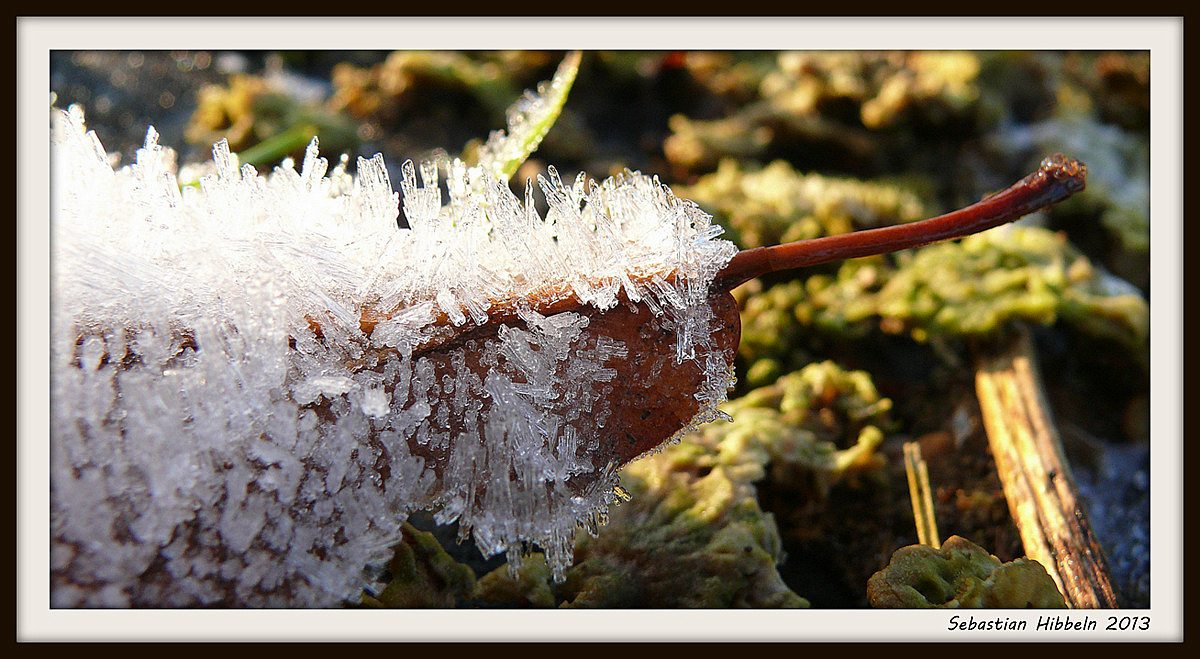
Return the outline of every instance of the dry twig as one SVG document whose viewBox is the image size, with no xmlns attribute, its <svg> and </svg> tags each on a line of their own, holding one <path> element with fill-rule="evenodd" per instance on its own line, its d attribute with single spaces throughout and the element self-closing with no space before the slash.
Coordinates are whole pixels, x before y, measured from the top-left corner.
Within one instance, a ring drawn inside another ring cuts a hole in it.
<svg viewBox="0 0 1200 659">
<path fill-rule="evenodd" d="M 1027 555 L 1042 564 L 1056 582 L 1071 608 L 1118 608 L 1118 602 L 1110 582 L 1107 560 L 1079 502 L 1074 478 L 1064 457 L 1061 443 L 1040 385 L 1040 379 L 1029 335 L 1023 331 L 1013 346 L 1000 356 L 983 360 L 976 374 L 976 388 L 990 445 L 1012 516 L 1019 530 Z"/>
<path fill-rule="evenodd" d="M 919 442 L 906 442 L 904 446 L 904 458 L 912 505 L 920 544 L 936 548 L 941 547 L 933 505 L 927 464 L 922 457 Z"/>
</svg>

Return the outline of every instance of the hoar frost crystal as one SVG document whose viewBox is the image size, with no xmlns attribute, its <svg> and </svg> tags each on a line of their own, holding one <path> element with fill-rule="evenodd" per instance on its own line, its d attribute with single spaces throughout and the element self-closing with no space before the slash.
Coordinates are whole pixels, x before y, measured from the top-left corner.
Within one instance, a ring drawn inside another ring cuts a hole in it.
<svg viewBox="0 0 1200 659">
<path fill-rule="evenodd" d="M 403 208 L 411 228 L 397 228 L 398 202 L 381 157 L 360 160 L 353 177 L 342 164 L 329 172 L 313 140 L 299 172 L 288 162 L 263 176 L 219 144 L 199 186 L 179 186 L 172 154 L 151 130 L 134 163 L 116 170 L 79 110 L 54 111 L 51 387 L 51 602 L 53 606 L 334 606 L 359 599 L 412 510 L 433 509 L 439 522 L 458 522 L 485 554 L 506 553 L 513 569 L 533 544 L 544 550 L 557 579 L 571 562 L 575 529 L 594 529 L 620 494 L 616 470 L 646 446 L 613 452 L 627 419 L 646 418 L 654 401 L 621 393 L 621 364 L 636 362 L 644 373 L 680 368 L 696 402 L 694 416 L 679 421 L 682 430 L 713 418 L 732 381 L 728 341 L 713 349 L 722 310 L 708 297 L 709 283 L 737 250 L 695 205 L 676 198 L 656 180 L 632 173 L 600 183 L 564 185 L 553 170 L 539 183 L 550 207 L 545 218 L 486 170 L 447 160 L 403 168 Z M 668 337 L 673 345 L 652 355 L 655 337 Z M 448 200 L 438 188 L 439 167 L 447 173 Z"/>
</svg>

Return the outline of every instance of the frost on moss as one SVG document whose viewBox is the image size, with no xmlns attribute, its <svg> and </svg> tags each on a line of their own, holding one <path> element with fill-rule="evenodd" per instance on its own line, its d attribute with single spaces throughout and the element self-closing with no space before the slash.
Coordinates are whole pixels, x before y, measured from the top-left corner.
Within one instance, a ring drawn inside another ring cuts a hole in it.
<svg viewBox="0 0 1200 659">
<path fill-rule="evenodd" d="M 1013 226 L 974 235 L 957 242 L 940 244 L 895 255 L 894 261 L 880 257 L 845 262 L 834 275 L 816 274 L 803 281 L 783 282 L 748 300 L 743 307 L 743 336 L 741 355 L 749 364 L 751 380 L 788 366 L 793 349 L 777 339 L 812 331 L 844 339 L 861 337 L 875 328 L 894 334 L 906 334 L 921 342 L 990 335 L 1014 319 L 1049 325 L 1060 320 L 1083 335 L 1113 342 L 1137 360 L 1144 360 L 1149 334 L 1149 306 L 1139 292 L 1098 269 L 1060 234 L 1035 227 Z"/>
<path fill-rule="evenodd" d="M 363 604 L 372 607 L 410 608 L 447 608 L 470 596 L 475 587 L 476 579 L 470 567 L 454 560 L 442 547 L 432 533 L 419 530 L 410 524 L 405 522 L 401 542 L 396 545 L 393 556 L 387 567 L 389 576 L 386 586 L 374 596 L 363 594 Z"/>
<path fill-rule="evenodd" d="M 952 536 L 938 549 L 924 545 L 915 545 L 901 548 L 894 553 L 888 566 L 871 577 L 868 583 L 868 598 L 874 608 L 1067 608 L 1064 599 L 1044 567 L 1033 559 L 1021 558 L 1004 564 L 979 546 L 959 536 Z"/>
</svg>

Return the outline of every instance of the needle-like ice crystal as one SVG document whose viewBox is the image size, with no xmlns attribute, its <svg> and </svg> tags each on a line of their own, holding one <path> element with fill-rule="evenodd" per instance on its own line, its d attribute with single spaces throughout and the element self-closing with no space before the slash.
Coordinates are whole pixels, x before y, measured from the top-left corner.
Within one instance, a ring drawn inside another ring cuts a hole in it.
<svg viewBox="0 0 1200 659">
<path fill-rule="evenodd" d="M 590 330 L 593 315 L 621 304 L 647 304 L 676 330 L 676 360 L 691 360 L 711 332 L 707 285 L 735 251 L 697 206 L 677 199 L 655 180 L 633 173 L 595 185 L 582 177 L 566 185 L 551 168 L 539 184 L 550 206 L 545 219 L 491 174 L 456 161 L 403 167 L 397 196 L 381 157 L 359 160 L 355 176 L 319 157 L 314 139 L 298 172 L 289 162 L 264 175 L 245 165 L 221 143 L 198 186 L 179 186 L 172 152 L 150 131 L 134 163 L 116 169 L 77 108 L 54 112 L 51 397 L 51 598 L 53 606 L 333 606 L 359 598 L 413 510 L 431 508 L 442 522 L 457 521 L 487 555 L 505 551 L 514 564 L 532 544 L 543 549 L 558 577 L 570 563 L 576 527 L 594 527 L 617 495 L 615 465 L 591 460 L 604 435 L 617 364 L 630 356 L 624 342 Z M 699 398 L 710 415 L 730 383 L 728 365 L 712 362 Z M 573 310 L 552 312 L 538 301 L 575 299 Z M 446 200 L 436 184 L 441 168 L 449 178 Z M 411 228 L 396 227 L 400 202 Z"/>
</svg>

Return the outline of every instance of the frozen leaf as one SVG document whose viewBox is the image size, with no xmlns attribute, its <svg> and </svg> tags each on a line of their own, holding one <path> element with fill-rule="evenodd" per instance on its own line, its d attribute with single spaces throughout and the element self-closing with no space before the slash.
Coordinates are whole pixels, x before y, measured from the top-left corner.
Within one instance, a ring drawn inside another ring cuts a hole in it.
<svg viewBox="0 0 1200 659">
<path fill-rule="evenodd" d="M 56 113 L 56 181 L 65 182 L 55 208 L 53 494 L 54 545 L 69 550 L 52 575 L 56 605 L 331 605 L 355 596 L 365 583 L 362 569 L 384 560 L 409 510 L 426 508 L 472 532 L 485 554 L 506 553 L 514 565 L 533 544 L 544 548 L 556 575 L 570 562 L 575 530 L 614 503 L 617 468 L 710 417 L 730 385 L 737 307 L 727 294 L 710 298 L 708 284 L 736 249 L 716 236 L 710 218 L 651 178 L 631 173 L 587 188 L 565 185 L 551 171 L 543 186 L 552 210 L 546 219 L 488 175 L 485 193 L 439 199 L 436 168 L 407 164 L 400 186 L 412 228 L 395 228 L 396 198 L 380 159 L 361 160 L 357 177 L 327 167 L 313 143 L 299 173 L 286 164 L 265 176 L 241 166 L 223 143 L 214 150 L 213 172 L 183 196 L 152 134 L 136 165 L 114 171 L 99 155 L 78 114 Z M 462 167 L 451 189 L 465 189 Z"/>
</svg>

